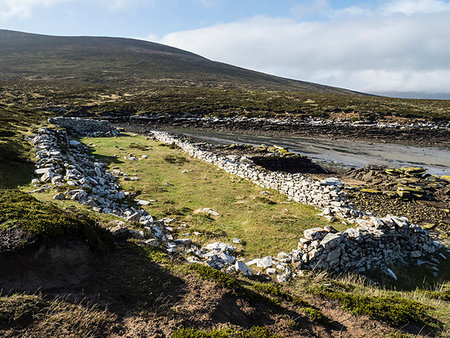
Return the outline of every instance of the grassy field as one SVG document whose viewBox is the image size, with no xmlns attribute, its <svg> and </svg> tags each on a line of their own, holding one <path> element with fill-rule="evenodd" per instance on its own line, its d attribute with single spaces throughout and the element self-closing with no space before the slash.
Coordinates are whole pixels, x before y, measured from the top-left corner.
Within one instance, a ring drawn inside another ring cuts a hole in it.
<svg viewBox="0 0 450 338">
<path fill-rule="evenodd" d="M 121 183 L 125 190 L 136 193 L 138 199 L 155 200 L 146 209 L 151 214 L 159 218 L 168 217 L 175 218 L 178 226 L 187 223 L 189 227 L 179 231 L 183 233 L 197 231 L 205 234 L 197 237 L 192 236 L 196 241 L 203 242 L 215 240 L 231 241 L 235 236 L 247 244 L 241 246 L 247 256 L 273 254 L 296 247 L 299 238 L 305 229 L 329 224 L 325 219 L 316 215 L 319 211 L 313 207 L 289 201 L 283 196 L 273 191 L 267 196 L 261 194 L 264 190 L 250 182 L 230 175 L 214 166 L 192 158 L 181 151 L 147 139 L 142 136 L 124 136 L 116 138 L 82 139 L 86 144 L 93 144 L 93 154 L 103 159 L 112 159 L 113 154 L 119 157 L 110 163 L 110 167 L 117 167 L 130 176 L 137 176 L 139 181 L 125 181 L 121 178 Z M 204 208 L 210 208 L 220 214 L 215 216 L 198 211 Z M 149 158 L 136 161 L 123 159 L 131 154 L 141 159 L 144 154 Z M 336 228 L 342 228 L 343 224 L 335 223 Z"/>
<path fill-rule="evenodd" d="M 134 312 L 148 317 L 149 324 L 164 316 L 171 319 L 179 306 L 194 307 L 202 303 L 224 288 L 239 298 L 239 302 L 261 303 L 265 312 L 277 314 L 282 311 L 276 321 L 280 321 L 293 332 L 307 335 L 307 331 L 301 331 L 305 324 L 311 322 L 310 330 L 322 330 L 321 335 L 335 325 L 333 333 L 337 334 L 341 322 L 355 337 L 364 332 L 390 332 L 395 336 L 403 336 L 401 332 L 429 334 L 445 337 L 449 335 L 450 314 L 448 305 L 450 288 L 448 263 L 441 263 L 440 279 L 431 279 L 426 273 L 415 268 L 392 267 L 399 277 L 399 282 L 380 279 L 380 275 L 373 276 L 380 284 L 371 284 L 364 277 L 350 274 L 337 276 L 322 272 L 308 272 L 283 286 L 228 275 L 205 266 L 185 265 L 171 259 L 158 249 L 139 248 L 132 243 L 118 247 L 99 261 L 95 274 L 84 287 L 93 294 L 102 294 L 97 302 L 91 303 L 55 298 L 45 294 L 16 294 L 0 295 L 0 333 L 3 325 L 9 328 L 7 333 L 31 331 L 48 334 L 58 334 L 67 330 L 81 334 L 105 334 L 122 324 L 123 312 Z M 94 155 L 131 176 L 137 176 L 140 180 L 120 182 L 126 190 L 133 192 L 136 198 L 154 201 L 146 209 L 157 218 L 170 217 L 177 219 L 173 228 L 181 234 L 189 231 L 193 240 L 201 244 L 218 240 L 230 242 L 235 236 L 243 241 L 238 247 L 247 259 L 294 248 L 304 229 L 329 223 L 316 215 L 319 210 L 290 201 L 271 190 L 269 196 L 262 194 L 263 190 L 252 183 L 230 175 L 212 165 L 191 158 L 177 148 L 164 145 L 141 136 L 130 135 L 114 138 L 86 138 L 81 140 L 90 146 Z M 163 315 L 148 305 L 156 303 L 152 291 L 163 285 L 160 299 L 156 299 L 157 306 L 165 309 Z M 180 298 L 178 293 L 182 284 L 195 285 L 184 298 Z M 40 200 L 50 202 L 55 191 L 44 194 L 33 194 Z M 52 201 L 63 209 L 78 205 L 71 201 Z M 218 212 L 219 216 L 210 216 L 196 211 L 208 207 Z M 194 290 L 199 287 L 209 295 L 200 301 Z M 188 327 L 174 332 L 204 334 Z M 90 213 L 93 217 L 107 221 L 114 217 Z M 218 289 L 213 289 L 202 281 L 215 283 Z M 132 161 L 124 158 L 132 155 L 142 160 Z M 207 331 L 215 335 L 214 327 L 204 326 Z M 343 230 L 345 225 L 334 223 L 335 228 Z M 194 231 L 202 232 L 202 236 L 193 236 Z M 188 227 L 176 230 L 186 222 Z M 24 185 L 22 189 L 29 191 L 31 187 Z M 135 328 L 128 322 L 127 330 Z M 92 331 L 92 326 L 98 327 L 98 331 Z M 166 297 L 175 299 L 168 303 Z M 106 309 L 103 304 L 112 304 Z M 223 332 L 233 332 L 226 328 Z"/>
</svg>

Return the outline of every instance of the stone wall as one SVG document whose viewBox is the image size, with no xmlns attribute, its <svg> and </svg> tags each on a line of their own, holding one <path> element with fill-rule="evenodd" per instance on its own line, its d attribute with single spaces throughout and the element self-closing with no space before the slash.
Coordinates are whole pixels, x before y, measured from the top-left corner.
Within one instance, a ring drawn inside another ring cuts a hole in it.
<svg viewBox="0 0 450 338">
<path fill-rule="evenodd" d="M 292 174 L 276 172 L 269 172 L 253 164 L 244 157 L 223 157 L 201 149 L 196 145 L 165 132 L 153 131 L 154 137 L 160 141 L 169 144 L 175 144 L 194 157 L 215 165 L 229 173 L 249 180 L 265 188 L 274 189 L 298 202 L 312 205 L 322 209 L 322 214 L 330 218 L 336 216 L 349 223 L 357 223 L 359 227 L 349 229 L 343 232 L 338 232 L 331 227 L 309 229 L 304 232 L 304 238 L 300 239 L 298 247 L 288 253 L 280 253 L 278 258 L 270 259 L 274 266 L 283 261 L 290 260 L 296 268 L 316 268 L 337 271 L 363 271 L 374 268 L 387 269 L 389 265 L 405 262 L 409 262 L 421 265 L 427 263 L 436 273 L 438 258 L 445 258 L 441 251 L 445 249 L 432 239 L 427 232 L 416 225 L 412 224 L 405 218 L 390 216 L 383 218 L 377 218 L 363 213 L 351 207 L 345 199 L 344 194 L 339 188 L 334 180 L 317 181 L 299 174 Z M 261 260 L 253 260 L 249 265 L 256 264 L 261 266 Z M 265 269 L 273 269 L 271 262 Z M 280 275 L 282 280 L 289 276 Z"/>
<path fill-rule="evenodd" d="M 41 178 L 33 180 L 38 192 L 57 187 L 64 187 L 66 192 L 55 195 L 55 199 L 71 199 L 99 211 L 124 217 L 127 221 L 138 222 L 146 231 L 137 231 L 120 224 L 111 230 L 115 236 L 127 235 L 141 239 L 145 245 L 164 246 L 169 254 L 178 253 L 184 255 L 189 262 L 205 264 L 227 272 L 237 271 L 247 275 L 261 273 L 272 276 L 281 283 L 300 274 L 302 269 L 321 269 L 335 271 L 364 271 L 375 268 L 384 270 L 396 279 L 389 266 L 406 262 L 428 267 L 434 275 L 438 273 L 439 259 L 445 259 L 446 248 L 433 240 L 426 231 L 411 223 L 406 218 L 391 216 L 376 218 L 355 209 L 348 203 L 339 187 L 340 182 L 334 179 L 327 179 L 319 182 L 302 175 L 267 171 L 257 166 L 244 156 L 221 156 L 200 149 L 198 145 L 164 132 L 153 132 L 154 137 L 163 143 L 175 144 L 192 156 L 213 164 L 232 174 L 249 180 L 265 188 L 272 188 L 296 201 L 312 205 L 322 209 L 322 214 L 329 219 L 337 217 L 348 223 L 356 223 L 358 227 L 339 232 L 330 226 L 305 230 L 296 248 L 279 253 L 276 257 L 267 256 L 249 261 L 237 259 L 234 255 L 236 248 L 226 243 L 212 243 L 202 248 L 193 244 L 190 238 L 173 238 L 170 218 L 155 221 L 144 209 L 137 210 L 127 204 L 124 198 L 127 193 L 122 190 L 117 181 L 117 176 L 124 173 L 109 173 L 105 165 L 88 155 L 86 147 L 77 141 L 68 139 L 66 130 L 40 129 L 31 141 L 35 144 L 38 159 L 36 173 Z M 73 118 L 70 123 L 77 131 L 92 123 Z M 76 123 L 81 123 L 82 127 L 77 127 Z"/>
<path fill-rule="evenodd" d="M 344 197 L 345 193 L 339 189 L 335 181 L 329 180 L 317 181 L 298 173 L 294 174 L 268 171 L 254 164 L 245 157 L 229 156 L 225 157 L 217 155 L 211 152 L 200 149 L 200 147 L 185 140 L 180 139 L 168 133 L 155 131 L 153 134 L 159 141 L 169 144 L 175 144 L 185 151 L 191 156 L 213 164 L 231 174 L 247 179 L 264 188 L 268 188 L 276 190 L 297 202 L 312 205 L 322 209 L 324 216 L 344 218 L 350 222 L 354 222 L 354 218 L 363 215 L 360 211 L 351 207 Z"/>
<path fill-rule="evenodd" d="M 35 174 L 40 177 L 31 181 L 37 188 L 34 192 L 46 191 L 55 188 L 64 191 L 55 195 L 53 199 L 60 200 L 71 199 L 91 208 L 96 211 L 132 219 L 138 219 L 149 216 L 144 210 L 137 210 L 127 204 L 125 197 L 129 194 L 122 190 L 118 182 L 118 174 L 109 172 L 106 164 L 97 160 L 88 153 L 88 148 L 78 141 L 69 139 L 65 129 L 59 129 L 41 128 L 31 141 L 35 146 L 37 158 Z"/>
<path fill-rule="evenodd" d="M 102 137 L 115 136 L 119 135 L 119 131 L 115 128 L 107 121 L 84 119 L 72 117 L 56 117 L 54 118 L 50 118 L 49 121 L 51 123 L 62 127 L 73 133 L 88 137 Z"/>
</svg>

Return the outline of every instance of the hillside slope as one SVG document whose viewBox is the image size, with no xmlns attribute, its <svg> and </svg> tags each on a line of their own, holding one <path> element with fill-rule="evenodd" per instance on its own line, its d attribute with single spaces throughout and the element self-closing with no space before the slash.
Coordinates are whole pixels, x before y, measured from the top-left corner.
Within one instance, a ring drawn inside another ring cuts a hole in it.
<svg viewBox="0 0 450 338">
<path fill-rule="evenodd" d="M 294 90 L 306 92 L 357 95 L 361 94 L 343 89 L 306 82 L 286 79 L 212 61 L 192 53 L 160 44 L 133 39 L 100 37 L 59 37 L 25 33 L 6 30 L 0 30 L 0 80 L 19 79 L 69 79 L 107 83 L 116 82 L 133 84 L 140 83 L 154 83 L 211 86 L 215 87 L 283 90 Z"/>
</svg>

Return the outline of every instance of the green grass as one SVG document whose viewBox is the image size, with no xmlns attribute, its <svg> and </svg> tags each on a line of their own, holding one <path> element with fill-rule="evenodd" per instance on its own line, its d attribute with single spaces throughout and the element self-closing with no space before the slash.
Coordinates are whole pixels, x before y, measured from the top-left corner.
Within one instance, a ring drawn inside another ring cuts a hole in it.
<svg viewBox="0 0 450 338">
<path fill-rule="evenodd" d="M 287 301 L 291 302 L 296 305 L 306 307 L 311 306 L 305 301 L 299 297 L 293 295 L 283 290 L 281 286 L 277 284 L 273 283 L 256 283 L 251 286 L 254 290 L 264 294 L 270 295 Z"/>
<path fill-rule="evenodd" d="M 418 302 L 398 297 L 392 297 L 370 296 L 360 295 L 331 290 L 320 291 L 319 295 L 331 300 L 338 301 L 344 309 L 355 315 L 368 315 L 370 318 L 383 320 L 398 326 L 413 323 L 442 328 L 442 324 L 427 314 L 430 307 Z"/>
<path fill-rule="evenodd" d="M 226 273 L 213 268 L 207 265 L 193 264 L 189 264 L 191 265 L 186 265 L 186 269 L 188 272 L 192 272 L 202 279 L 207 280 L 213 281 L 219 285 L 226 288 L 231 289 L 237 292 L 241 292 L 241 287 L 239 281 L 234 277 Z"/>
<path fill-rule="evenodd" d="M 234 330 L 229 328 L 221 329 L 217 329 L 209 331 L 198 330 L 193 328 L 184 328 L 177 331 L 173 333 L 172 338 L 277 338 L 282 336 L 271 333 L 268 329 L 261 327 L 252 327 L 251 329 L 242 331 Z"/>
<path fill-rule="evenodd" d="M 249 257 L 278 253 L 296 247 L 299 238 L 305 229 L 329 224 L 325 219 L 317 216 L 318 210 L 312 207 L 289 201 L 282 195 L 272 191 L 269 204 L 266 198 L 261 198 L 263 189 L 252 183 L 230 175 L 214 166 L 192 158 L 180 150 L 161 145 L 155 142 L 146 140 L 143 136 L 124 136 L 115 138 L 87 138 L 82 141 L 87 144 L 94 143 L 93 154 L 109 160 L 114 154 L 120 157 L 109 165 L 116 166 L 129 175 L 137 175 L 140 181 L 125 181 L 121 179 L 121 183 L 125 190 L 135 193 L 139 199 L 156 200 L 146 210 L 157 218 L 172 217 L 178 221 L 174 228 L 185 222 L 189 227 L 178 232 L 182 233 L 189 232 L 193 240 L 203 244 L 213 239 L 230 242 L 236 237 L 242 240 L 247 245 L 236 245 Z M 145 154 L 149 158 L 134 162 L 123 159 L 130 154 L 140 158 Z M 204 208 L 210 208 L 219 213 L 219 217 L 198 212 Z M 193 231 L 202 232 L 204 236 L 192 236 Z M 337 223 L 336 227 L 344 229 L 343 224 Z M 120 147 L 125 150 L 121 151 L 115 147 Z"/>
<path fill-rule="evenodd" d="M 95 220 L 76 210 L 64 211 L 55 205 L 39 201 L 30 195 L 15 189 L 0 189 L 0 235 L 7 236 L 11 229 L 20 229 L 23 233 L 23 243 L 18 243 L 18 247 L 37 241 L 43 241 L 60 236 L 64 236 L 87 239 L 89 244 L 94 250 L 104 253 L 113 247 L 114 243 L 111 235 L 97 224 Z"/>
</svg>

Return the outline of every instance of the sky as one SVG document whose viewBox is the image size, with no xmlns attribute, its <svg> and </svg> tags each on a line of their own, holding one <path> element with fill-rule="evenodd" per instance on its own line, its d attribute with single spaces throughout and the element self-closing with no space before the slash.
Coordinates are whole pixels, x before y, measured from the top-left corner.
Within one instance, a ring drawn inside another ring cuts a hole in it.
<svg viewBox="0 0 450 338">
<path fill-rule="evenodd" d="M 213 60 L 284 77 L 341 87 L 369 93 L 403 97 L 432 98 L 450 98 L 450 0 L 374 0 L 360 1 L 310 0 L 70 0 L 0 0 L 0 28 L 52 35 L 79 35 L 131 37 L 170 45 L 196 53 Z"/>
</svg>

